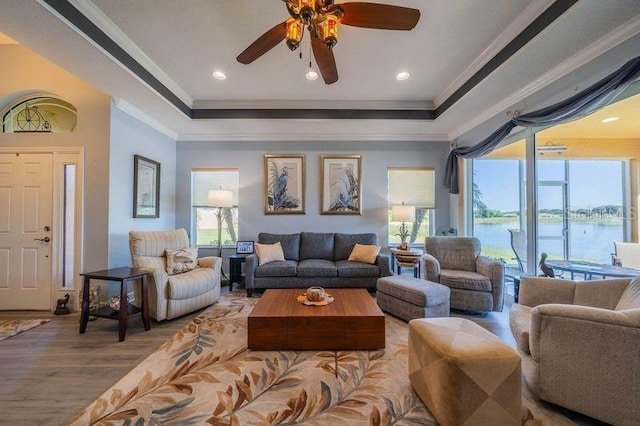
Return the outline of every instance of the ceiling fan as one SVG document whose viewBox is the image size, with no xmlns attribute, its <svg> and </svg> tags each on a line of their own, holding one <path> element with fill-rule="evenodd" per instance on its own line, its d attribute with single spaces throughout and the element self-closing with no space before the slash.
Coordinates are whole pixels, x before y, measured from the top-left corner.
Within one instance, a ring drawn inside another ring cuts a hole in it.
<svg viewBox="0 0 640 426">
<path fill-rule="evenodd" d="M 305 25 L 311 38 L 311 45 L 316 62 L 325 83 L 330 85 L 338 80 L 337 68 L 332 49 L 337 44 L 338 30 L 338 24 L 367 28 L 391 30 L 410 30 L 415 27 L 420 17 L 420 11 L 416 9 L 391 5 L 363 2 L 351 2 L 339 4 L 334 4 L 334 0 L 283 0 L 291 17 L 267 31 L 242 52 L 237 58 L 240 63 L 250 64 L 285 39 L 290 50 L 296 50 L 302 39 Z"/>
</svg>

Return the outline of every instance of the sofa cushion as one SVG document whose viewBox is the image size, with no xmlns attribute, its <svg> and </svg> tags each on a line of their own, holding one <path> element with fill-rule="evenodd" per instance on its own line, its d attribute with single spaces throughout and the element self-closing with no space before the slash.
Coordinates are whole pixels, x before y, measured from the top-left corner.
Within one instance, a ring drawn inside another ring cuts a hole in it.
<svg viewBox="0 0 640 426">
<path fill-rule="evenodd" d="M 198 248 L 184 248 L 180 249 L 172 250 L 169 249 L 165 250 L 166 256 L 166 272 L 171 275 L 183 273 L 194 269 L 199 266 L 197 260 L 198 252 Z"/>
<path fill-rule="evenodd" d="M 334 260 L 334 233 L 318 233 L 302 232 L 300 238 L 300 260 L 313 259 L 322 259 L 332 261 Z"/>
<path fill-rule="evenodd" d="M 198 268 L 182 274 L 168 276 L 169 291 L 168 298 L 175 300 L 190 299 L 209 292 L 217 286 L 216 273 L 213 269 L 207 268 Z"/>
<path fill-rule="evenodd" d="M 295 277 L 297 274 L 297 267 L 298 263 L 289 259 L 284 261 L 277 261 L 258 266 L 255 271 L 255 277 Z"/>
<path fill-rule="evenodd" d="M 380 268 L 376 265 L 358 262 L 349 261 L 345 260 L 341 260 L 334 263 L 336 264 L 338 277 L 347 278 L 372 277 L 380 277 Z"/>
<path fill-rule="evenodd" d="M 333 261 L 322 259 L 307 259 L 299 261 L 297 272 L 297 276 L 306 278 L 315 277 L 338 277 L 336 266 Z"/>
<path fill-rule="evenodd" d="M 380 246 L 374 245 L 364 245 L 356 243 L 353 248 L 352 252 L 347 260 L 351 262 L 358 262 L 370 264 L 375 264 L 377 256 L 380 250 Z"/>
<path fill-rule="evenodd" d="M 485 276 L 475 272 L 455 270 L 440 270 L 440 283 L 446 285 L 451 288 L 456 288 L 465 290 L 482 291 L 490 292 L 492 288 L 491 282 L 489 278 Z"/>
<path fill-rule="evenodd" d="M 259 265 L 262 265 L 276 261 L 284 261 L 285 259 L 283 251 L 280 242 L 277 242 L 273 244 L 263 244 L 257 243 L 255 246 L 256 251 L 259 261 Z"/>
<path fill-rule="evenodd" d="M 349 234 L 339 233 L 335 233 L 334 252 L 334 260 L 338 261 L 348 259 L 356 243 L 366 245 L 377 245 L 377 236 L 373 233 Z"/>
<path fill-rule="evenodd" d="M 285 259 L 290 260 L 299 261 L 300 241 L 300 233 L 292 234 L 282 234 L 260 233 L 258 235 L 258 243 L 265 244 L 272 244 L 280 241 Z"/>
<path fill-rule="evenodd" d="M 631 280 L 627 287 L 623 293 L 618 303 L 615 308 L 615 310 L 623 310 L 640 308 L 640 275 Z"/>
</svg>

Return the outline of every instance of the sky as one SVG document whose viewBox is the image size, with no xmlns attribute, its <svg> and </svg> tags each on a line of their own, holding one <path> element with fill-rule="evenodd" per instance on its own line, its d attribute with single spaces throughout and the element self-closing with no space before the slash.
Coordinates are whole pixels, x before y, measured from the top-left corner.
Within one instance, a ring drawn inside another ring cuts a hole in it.
<svg viewBox="0 0 640 426">
<path fill-rule="evenodd" d="M 570 209 L 592 207 L 609 204 L 616 205 L 622 205 L 622 161 L 586 160 L 569 160 L 569 181 Z M 519 209 L 519 160 L 474 160 L 474 180 L 482 193 L 484 202 L 489 210 L 514 211 Z M 538 180 L 562 178 L 564 161 L 552 160 L 540 160 L 538 168 Z M 539 209 L 563 208 L 560 200 L 561 188 L 546 188 L 540 189 L 538 197 Z"/>
</svg>

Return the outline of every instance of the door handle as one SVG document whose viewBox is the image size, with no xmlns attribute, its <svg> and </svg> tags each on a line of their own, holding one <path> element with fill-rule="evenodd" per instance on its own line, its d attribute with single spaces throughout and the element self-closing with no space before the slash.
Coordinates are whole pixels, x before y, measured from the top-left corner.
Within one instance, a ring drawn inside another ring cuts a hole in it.
<svg viewBox="0 0 640 426">
<path fill-rule="evenodd" d="M 50 242 L 50 238 L 47 236 L 48 237 L 40 238 L 36 238 L 33 240 L 37 241 Z"/>
</svg>

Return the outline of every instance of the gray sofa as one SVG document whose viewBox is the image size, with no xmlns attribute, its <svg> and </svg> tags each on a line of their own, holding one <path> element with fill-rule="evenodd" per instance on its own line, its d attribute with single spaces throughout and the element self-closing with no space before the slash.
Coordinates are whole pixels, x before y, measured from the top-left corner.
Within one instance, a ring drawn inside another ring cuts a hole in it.
<svg viewBox="0 0 640 426">
<path fill-rule="evenodd" d="M 285 260 L 268 263 L 260 266 L 257 254 L 247 255 L 245 285 L 248 297 L 252 295 L 253 291 L 271 288 L 304 288 L 315 285 L 331 288 L 339 287 L 366 288 L 374 292 L 378 278 L 391 275 L 388 255 L 378 255 L 375 264 L 352 262 L 347 260 L 355 244 L 377 245 L 377 235 L 372 233 L 355 234 L 302 232 L 295 234 L 281 234 L 259 233 L 257 243 L 266 244 L 281 243 Z"/>
</svg>

